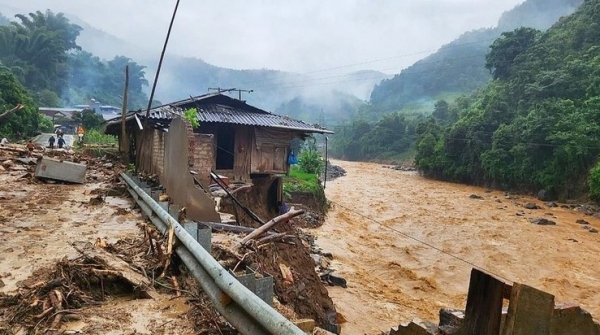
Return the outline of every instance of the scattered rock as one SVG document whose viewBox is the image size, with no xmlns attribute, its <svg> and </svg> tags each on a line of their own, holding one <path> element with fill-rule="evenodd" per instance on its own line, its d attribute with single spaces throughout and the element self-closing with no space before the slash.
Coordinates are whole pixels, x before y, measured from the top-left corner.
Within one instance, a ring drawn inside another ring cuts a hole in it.
<svg viewBox="0 0 600 335">
<path fill-rule="evenodd" d="M 540 209 L 540 208 L 537 204 L 533 203 L 525 203 L 527 204 L 523 205 L 524 208 L 533 210 L 536 209 Z"/>
<path fill-rule="evenodd" d="M 586 221 L 587 220 L 581 219 L 579 219 L 575 222 L 578 224 L 584 225 L 588 225 L 590 223 Z"/>
<path fill-rule="evenodd" d="M 542 201 L 551 201 L 555 200 L 552 194 L 547 190 L 543 189 L 539 191 L 537 195 L 537 198 Z"/>
<path fill-rule="evenodd" d="M 395 170 L 402 171 L 417 171 L 417 169 L 413 166 L 406 166 L 396 165 L 394 166 L 389 166 L 388 168 Z"/>
<path fill-rule="evenodd" d="M 0 278 L 0 288 L 2 288 L 6 285 L 5 284 Z"/>
<path fill-rule="evenodd" d="M 522 212 L 518 212 L 514 215 L 519 216 L 523 216 L 526 214 L 524 213 L 521 211 Z"/>
<path fill-rule="evenodd" d="M 503 202 L 499 199 L 494 200 L 498 203 L 502 203 Z"/>
<path fill-rule="evenodd" d="M 597 213 L 598 213 L 598 211 L 595 207 L 588 205 L 582 205 L 577 207 L 576 206 L 575 210 L 584 214 L 587 215 L 591 216 Z"/>
<path fill-rule="evenodd" d="M 598 233 L 598 230 L 594 228 L 590 228 L 589 231 L 591 233 Z"/>
<path fill-rule="evenodd" d="M 106 163 L 102 165 L 104 168 L 113 168 L 113 164 L 111 163 Z"/>
<path fill-rule="evenodd" d="M 476 194 L 472 194 L 468 197 L 472 199 L 476 199 L 480 200 L 485 199 L 481 196 Z"/>
<path fill-rule="evenodd" d="M 593 229 L 589 226 L 586 225 L 582 226 L 582 229 L 588 230 Z"/>
<path fill-rule="evenodd" d="M 569 238 L 566 240 L 574 242 L 578 242 L 579 241 L 573 238 Z"/>
<path fill-rule="evenodd" d="M 555 208 L 559 206 L 555 203 L 556 202 L 550 201 L 545 203 L 547 207 L 551 208 Z"/>
<path fill-rule="evenodd" d="M 545 218 L 533 218 L 529 220 L 531 221 L 529 222 L 539 225 L 556 225 L 556 222 Z"/>
</svg>

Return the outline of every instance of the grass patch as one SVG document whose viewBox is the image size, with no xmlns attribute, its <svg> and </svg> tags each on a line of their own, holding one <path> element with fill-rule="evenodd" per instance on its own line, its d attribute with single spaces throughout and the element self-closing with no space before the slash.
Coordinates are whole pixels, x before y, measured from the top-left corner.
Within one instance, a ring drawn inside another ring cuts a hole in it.
<svg viewBox="0 0 600 335">
<path fill-rule="evenodd" d="M 107 135 L 100 131 L 95 129 L 91 129 L 84 134 L 84 144 L 99 144 L 110 145 L 117 144 L 117 137 L 112 135 Z M 77 138 L 76 134 L 74 138 Z"/>
<path fill-rule="evenodd" d="M 292 166 L 288 174 L 284 179 L 284 183 L 283 188 L 288 198 L 290 192 L 309 192 L 317 194 L 317 193 L 322 192 L 322 189 L 317 175 L 315 174 L 304 172 L 300 168 L 296 166 Z"/>
</svg>

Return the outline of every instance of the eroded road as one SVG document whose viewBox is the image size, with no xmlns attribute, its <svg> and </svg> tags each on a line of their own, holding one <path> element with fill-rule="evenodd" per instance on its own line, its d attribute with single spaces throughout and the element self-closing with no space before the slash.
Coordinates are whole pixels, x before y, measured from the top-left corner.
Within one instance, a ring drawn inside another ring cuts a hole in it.
<svg viewBox="0 0 600 335">
<path fill-rule="evenodd" d="M 348 288 L 330 287 L 330 293 L 338 309 L 348 321 L 343 328 L 343 334 L 378 334 L 414 317 L 437 322 L 439 309 L 445 307 L 464 308 L 471 265 L 403 235 L 409 235 L 509 280 L 527 284 L 554 294 L 557 301 L 577 302 L 599 319 L 600 313 L 600 235 L 584 229 L 576 221 L 584 218 L 592 228 L 600 229 L 600 220 L 567 208 L 548 208 L 543 202 L 527 197 L 506 198 L 503 192 L 496 191 L 488 192 L 480 188 L 428 180 L 412 172 L 395 171 L 377 164 L 333 161 L 347 170 L 347 176 L 327 183 L 326 195 L 334 204 L 324 225 L 312 231 L 318 237 L 317 245 L 334 254 L 333 268 L 348 281 Z M 528 219 L 537 217 L 547 218 L 557 222 L 557 226 L 541 226 L 530 223 Z M 528 210 L 522 206 L 526 203 L 537 203 L 542 209 Z M 481 195 L 484 199 L 470 199 L 471 194 Z"/>
</svg>

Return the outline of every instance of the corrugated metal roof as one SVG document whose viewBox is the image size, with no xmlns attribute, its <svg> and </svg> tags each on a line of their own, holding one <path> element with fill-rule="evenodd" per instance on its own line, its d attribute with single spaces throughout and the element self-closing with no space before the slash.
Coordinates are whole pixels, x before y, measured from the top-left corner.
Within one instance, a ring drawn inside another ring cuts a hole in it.
<svg viewBox="0 0 600 335">
<path fill-rule="evenodd" d="M 197 119 L 202 123 L 208 122 L 237 124 L 241 125 L 270 127 L 274 128 L 296 130 L 311 133 L 334 133 L 317 125 L 314 125 L 284 116 L 273 114 L 245 103 L 245 102 L 225 96 L 221 94 L 208 94 L 201 96 L 195 97 L 154 108 L 150 110 L 150 119 L 158 121 L 161 120 L 170 120 L 176 115 L 180 115 L 184 109 L 191 108 L 196 108 L 197 112 Z M 109 126 L 121 122 L 116 118 L 107 122 Z M 141 119 L 145 113 L 139 113 L 138 115 Z M 133 117 L 132 113 L 128 119 Z"/>
<path fill-rule="evenodd" d="M 302 121 L 293 119 L 288 117 L 269 113 L 259 113 L 242 110 L 229 106 L 217 104 L 202 104 L 197 107 L 197 118 L 201 124 L 204 122 L 227 123 L 251 126 L 260 126 L 320 133 L 333 133 L 330 131 L 322 128 L 317 125 L 312 125 Z M 172 119 L 174 115 L 180 115 L 183 109 L 163 106 L 150 111 L 150 119 Z"/>
</svg>

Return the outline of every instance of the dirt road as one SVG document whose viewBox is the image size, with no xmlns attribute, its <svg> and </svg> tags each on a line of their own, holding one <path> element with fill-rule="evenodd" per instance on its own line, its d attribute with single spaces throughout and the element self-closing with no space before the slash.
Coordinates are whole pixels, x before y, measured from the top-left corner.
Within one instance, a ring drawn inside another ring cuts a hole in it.
<svg viewBox="0 0 600 335">
<path fill-rule="evenodd" d="M 554 294 L 557 301 L 570 301 L 579 303 L 598 319 L 600 315 L 600 235 L 584 229 L 576 221 L 584 218 L 590 226 L 600 230 L 600 220 L 567 208 L 550 208 L 534 198 L 522 197 L 507 199 L 502 191 L 487 192 L 481 188 L 427 180 L 412 172 L 395 171 L 377 164 L 333 161 L 347 170 L 347 176 L 327 183 L 326 195 L 334 204 L 323 227 L 311 231 L 318 237 L 317 243 L 321 248 L 334 254 L 333 268 L 348 281 L 348 288 L 330 287 L 330 293 L 338 309 L 348 321 L 343 328 L 343 334 L 378 334 L 414 317 L 437 322 L 439 309 L 443 307 L 464 308 L 471 266 L 402 234 L 410 235 L 509 280 L 527 284 Z M 557 222 L 556 226 L 541 226 L 530 223 L 528 219 L 540 216 Z M 542 209 L 527 210 L 522 205 L 529 202 L 538 204 Z M 471 194 L 481 195 L 482 199 L 470 199 Z"/>
<path fill-rule="evenodd" d="M 28 178 L 21 178 L 23 171 L 0 171 L 0 293 L 14 293 L 24 280 L 36 280 L 32 275 L 37 269 L 51 266 L 60 259 L 78 254 L 70 245 L 76 241 L 84 241 L 93 242 L 100 238 L 109 243 L 114 243 L 118 240 L 130 240 L 142 234 L 136 224 L 144 221 L 139 212 L 133 210 L 133 201 L 127 198 L 107 196 L 100 205 L 90 205 L 90 199 L 99 195 L 107 184 L 102 181 L 80 185 L 71 185 L 31 183 Z M 77 312 L 81 320 L 65 323 L 62 329 L 65 333 L 106 334 L 194 334 L 193 324 L 188 320 L 186 314 L 189 308 L 183 299 L 174 299 L 173 295 L 161 294 L 159 299 L 111 299 L 100 305 L 90 307 Z M 2 312 L 0 309 L 0 323 L 4 321 Z M 103 179 L 98 172 L 90 171 L 98 176 Z"/>
</svg>

